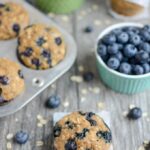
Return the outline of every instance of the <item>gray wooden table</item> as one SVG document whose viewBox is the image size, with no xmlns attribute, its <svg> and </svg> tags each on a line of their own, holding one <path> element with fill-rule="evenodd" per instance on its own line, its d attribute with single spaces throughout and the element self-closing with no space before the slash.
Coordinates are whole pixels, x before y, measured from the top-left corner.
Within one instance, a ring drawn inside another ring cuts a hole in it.
<svg viewBox="0 0 150 150">
<path fill-rule="evenodd" d="M 82 8 L 82 9 L 72 14 L 67 16 L 61 15 L 58 16 L 50 15 L 53 19 L 65 28 L 73 35 L 77 43 L 78 47 L 78 57 L 76 62 L 72 68 L 54 84 L 48 88 L 29 104 L 24 108 L 18 112 L 10 116 L 0 119 L 0 150 L 6 150 L 12 142 L 12 150 L 50 150 L 52 143 L 52 116 L 54 112 L 61 112 L 63 111 L 68 112 L 76 110 L 93 111 L 99 111 L 103 109 L 110 112 L 111 122 L 111 128 L 113 136 L 113 144 L 115 150 L 137 150 L 144 140 L 150 140 L 150 124 L 149 120 L 150 110 L 149 108 L 150 104 L 150 99 L 149 92 L 147 92 L 131 96 L 119 94 L 114 92 L 105 86 L 103 84 L 100 80 L 97 73 L 95 65 L 95 59 L 93 51 L 94 44 L 97 37 L 101 30 L 110 25 L 121 21 L 113 19 L 108 13 L 105 4 L 105 0 L 87 0 L 86 4 Z M 81 83 L 72 82 L 69 78 L 73 75 L 79 75 L 83 74 L 78 69 L 80 65 L 84 66 L 85 71 L 91 71 L 95 73 L 95 79 L 90 83 L 81 82 Z M 128 106 L 132 104 L 141 107 L 144 113 L 144 117 L 137 121 L 130 121 L 124 117 L 123 113 L 128 110 Z M 7 135 L 15 134 L 19 130 L 27 131 L 30 135 L 30 140 L 26 144 L 21 146 L 17 144 L 15 144 L 11 138 L 9 141 Z M 45 108 L 44 104 L 48 96 L 52 95 L 56 94 L 60 96 L 62 101 L 61 105 L 58 109 L 52 110 Z M 94 29 L 92 33 L 88 34 L 84 33 L 83 30 L 87 25 L 93 26 Z M 37 118 L 39 115 L 43 116 L 48 122 L 44 125 L 42 127 Z M 148 23 L 150 20 L 141 20 L 138 22 Z M 100 91 L 96 90 L 93 93 L 91 89 L 99 89 L 96 87 L 100 87 Z M 43 145 L 39 141 L 43 141 L 45 145 L 41 146 L 37 145 Z"/>
</svg>

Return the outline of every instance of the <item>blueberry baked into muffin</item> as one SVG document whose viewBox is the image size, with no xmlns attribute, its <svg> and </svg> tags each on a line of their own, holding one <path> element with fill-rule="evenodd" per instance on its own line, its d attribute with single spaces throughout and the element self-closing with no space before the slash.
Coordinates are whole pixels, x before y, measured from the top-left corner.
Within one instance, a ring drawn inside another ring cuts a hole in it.
<svg viewBox="0 0 150 150">
<path fill-rule="evenodd" d="M 29 16 L 26 10 L 20 5 L 15 3 L 9 2 L 10 3 L 6 3 L 4 4 L 0 3 L 0 40 L 5 40 L 15 38 L 17 35 L 18 37 L 19 32 L 26 27 L 29 23 Z"/>
<path fill-rule="evenodd" d="M 43 24 L 33 24 L 35 25 L 31 25 L 25 28 L 25 30 L 21 32 L 21 33 L 18 40 L 18 55 L 19 59 L 23 62 L 23 64 L 30 68 L 40 70 L 47 69 L 52 67 L 56 65 L 61 61 L 63 60 L 65 55 L 66 49 L 66 45 L 63 38 L 61 32 L 60 34 L 59 30 L 53 27 L 49 27 Z"/>
<path fill-rule="evenodd" d="M 20 66 L 16 63 L 5 58 L 0 58 L 0 105 L 1 105 L 12 100 L 17 96 L 21 94 L 21 93 L 24 89 L 25 85 L 24 83 L 24 79 Z"/>
<path fill-rule="evenodd" d="M 95 114 L 91 112 L 86 113 L 80 112 L 74 112 L 66 116 L 56 123 L 53 133 L 54 135 L 54 150 L 109 150 L 111 145 L 112 139 L 111 131 L 101 118 Z"/>
</svg>

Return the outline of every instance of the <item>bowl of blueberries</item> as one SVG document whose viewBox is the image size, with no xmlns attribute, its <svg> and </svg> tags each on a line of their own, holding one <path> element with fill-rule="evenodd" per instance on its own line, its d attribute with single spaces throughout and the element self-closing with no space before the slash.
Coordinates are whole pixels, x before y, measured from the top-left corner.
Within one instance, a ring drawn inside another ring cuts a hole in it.
<svg viewBox="0 0 150 150">
<path fill-rule="evenodd" d="M 120 23 L 111 26 L 102 31 L 99 36 L 96 45 L 96 55 L 97 65 L 98 71 L 103 82 L 109 87 L 115 91 L 118 92 L 126 94 L 133 94 L 145 91 L 146 90 L 150 89 L 150 25 L 144 25 L 136 23 Z"/>
</svg>

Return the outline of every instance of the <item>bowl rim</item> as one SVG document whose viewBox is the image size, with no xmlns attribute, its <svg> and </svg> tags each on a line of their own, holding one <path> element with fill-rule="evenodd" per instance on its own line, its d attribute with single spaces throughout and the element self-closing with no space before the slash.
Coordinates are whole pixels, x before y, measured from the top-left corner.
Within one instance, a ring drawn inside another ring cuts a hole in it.
<svg viewBox="0 0 150 150">
<path fill-rule="evenodd" d="M 117 75 L 117 76 L 126 78 L 131 79 L 139 79 L 143 78 L 148 77 L 150 76 L 150 73 L 145 74 L 141 75 L 127 75 L 119 72 L 108 67 L 102 59 L 98 54 L 97 50 L 98 46 L 98 43 L 101 38 L 102 40 L 102 38 L 113 30 L 116 29 L 123 27 L 131 26 L 138 27 L 142 28 L 144 25 L 140 23 L 130 22 L 126 22 L 124 23 L 120 23 L 114 24 L 104 29 L 99 35 L 96 41 L 95 48 L 95 53 L 97 61 L 107 70 L 113 74 Z"/>
</svg>

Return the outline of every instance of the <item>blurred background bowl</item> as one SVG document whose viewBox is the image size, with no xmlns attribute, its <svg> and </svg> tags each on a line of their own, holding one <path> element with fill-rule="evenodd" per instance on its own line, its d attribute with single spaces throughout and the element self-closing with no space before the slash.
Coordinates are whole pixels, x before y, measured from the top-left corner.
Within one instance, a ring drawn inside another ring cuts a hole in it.
<svg viewBox="0 0 150 150">
<path fill-rule="evenodd" d="M 48 12 L 58 13 L 60 14 L 69 13 L 81 7 L 81 6 L 84 2 L 86 0 L 30 0 L 33 1 L 35 5 L 43 11 L 47 13 Z"/>
</svg>

